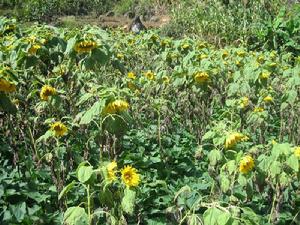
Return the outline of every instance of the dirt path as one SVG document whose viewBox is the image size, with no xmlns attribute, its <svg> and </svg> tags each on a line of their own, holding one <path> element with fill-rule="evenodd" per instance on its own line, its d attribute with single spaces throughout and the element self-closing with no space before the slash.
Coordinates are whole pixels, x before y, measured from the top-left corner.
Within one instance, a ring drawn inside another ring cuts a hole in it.
<svg viewBox="0 0 300 225">
<path fill-rule="evenodd" d="M 79 17 L 71 16 L 67 16 L 58 18 L 56 23 L 59 25 L 64 26 L 83 26 L 88 24 L 92 25 L 96 25 L 105 28 L 120 28 L 127 29 L 130 24 L 132 20 L 127 17 L 123 16 L 108 16 L 102 15 L 98 17 L 92 16 L 77 16 Z M 147 28 L 160 28 L 170 22 L 170 17 L 167 15 L 156 15 L 158 16 L 154 16 L 148 21 L 142 21 Z"/>
</svg>

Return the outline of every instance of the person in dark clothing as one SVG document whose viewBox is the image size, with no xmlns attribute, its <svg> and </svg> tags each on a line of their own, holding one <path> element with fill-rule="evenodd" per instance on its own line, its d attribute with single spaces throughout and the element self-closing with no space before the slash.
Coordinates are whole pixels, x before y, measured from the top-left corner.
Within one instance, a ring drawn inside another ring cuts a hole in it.
<svg viewBox="0 0 300 225">
<path fill-rule="evenodd" d="M 131 24 L 129 28 L 129 30 L 135 33 L 135 34 L 139 34 L 141 31 L 146 30 L 146 28 L 141 21 L 139 16 L 136 16 Z"/>
</svg>

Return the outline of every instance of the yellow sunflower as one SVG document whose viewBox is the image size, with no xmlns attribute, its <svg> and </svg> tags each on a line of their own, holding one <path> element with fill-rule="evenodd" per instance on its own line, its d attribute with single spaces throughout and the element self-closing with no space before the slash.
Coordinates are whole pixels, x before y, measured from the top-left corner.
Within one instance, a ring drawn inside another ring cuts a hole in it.
<svg viewBox="0 0 300 225">
<path fill-rule="evenodd" d="M 249 156 L 244 156 L 241 160 L 240 162 L 239 171 L 244 174 L 246 174 L 251 171 L 254 167 L 254 159 L 252 157 L 248 155 Z"/>
<path fill-rule="evenodd" d="M 298 146 L 294 148 L 294 155 L 299 158 L 300 158 L 300 146 Z"/>
<path fill-rule="evenodd" d="M 197 83 L 201 84 L 205 83 L 209 80 L 209 76 L 207 72 L 199 72 L 195 74 L 194 79 Z"/>
<path fill-rule="evenodd" d="M 128 102 L 127 102 L 123 100 L 116 100 L 112 102 L 111 102 L 104 108 L 103 113 L 106 114 L 113 114 L 121 112 L 128 110 L 129 106 Z"/>
<path fill-rule="evenodd" d="M 54 132 L 54 135 L 58 137 L 62 136 L 66 134 L 68 130 L 66 126 L 63 123 L 59 122 L 55 122 L 50 125 L 50 130 Z"/>
<path fill-rule="evenodd" d="M 274 101 L 273 100 L 273 98 L 272 97 L 268 95 L 269 96 L 267 96 L 262 100 L 267 103 Z"/>
<path fill-rule="evenodd" d="M 91 51 L 92 50 L 97 47 L 97 43 L 93 41 L 88 41 L 84 40 L 86 41 L 81 41 L 76 43 L 74 49 L 77 53 L 87 53 Z"/>
<path fill-rule="evenodd" d="M 148 71 L 144 73 L 145 77 L 150 80 L 154 80 L 155 78 L 155 74 L 153 72 L 149 71 Z"/>
<path fill-rule="evenodd" d="M 32 45 L 28 50 L 28 53 L 32 55 L 35 55 L 37 52 L 39 48 L 40 50 L 41 46 L 37 44 Z"/>
<path fill-rule="evenodd" d="M 121 171 L 121 176 L 122 180 L 127 187 L 135 187 L 139 185 L 140 181 L 140 175 L 138 174 L 136 169 L 130 166 L 125 166 Z"/>
<path fill-rule="evenodd" d="M 48 101 L 49 96 L 52 96 L 56 94 L 56 89 L 48 85 L 44 85 L 41 90 L 40 94 L 40 98 L 44 101 Z"/>
<path fill-rule="evenodd" d="M 240 105 L 241 108 L 247 108 L 245 107 L 249 106 L 249 98 L 248 97 L 244 97 L 239 101 L 241 102 Z"/>
<path fill-rule="evenodd" d="M 16 91 L 16 85 L 2 78 L 0 78 L 0 91 L 8 93 Z"/>
<path fill-rule="evenodd" d="M 113 161 L 109 163 L 108 164 L 106 167 L 108 175 L 108 179 L 111 181 L 115 181 L 117 179 L 116 175 L 117 169 L 117 163 L 114 161 Z"/>
<path fill-rule="evenodd" d="M 136 77 L 135 73 L 131 72 L 130 71 L 127 75 L 128 78 L 131 79 L 135 80 L 136 78 Z"/>
<path fill-rule="evenodd" d="M 229 149 L 233 147 L 239 142 L 243 141 L 247 141 L 248 139 L 248 137 L 247 136 L 242 134 L 238 132 L 233 132 L 235 133 L 230 133 L 227 137 L 225 141 L 225 149 Z"/>
</svg>

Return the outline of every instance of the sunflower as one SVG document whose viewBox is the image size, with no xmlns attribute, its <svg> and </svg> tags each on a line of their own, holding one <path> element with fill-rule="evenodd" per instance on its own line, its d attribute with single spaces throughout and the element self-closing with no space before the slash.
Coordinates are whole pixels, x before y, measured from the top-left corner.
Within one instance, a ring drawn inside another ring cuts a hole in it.
<svg viewBox="0 0 300 225">
<path fill-rule="evenodd" d="M 145 77 L 150 80 L 154 80 L 155 78 L 155 74 L 153 72 L 149 71 L 148 71 L 144 73 Z"/>
<path fill-rule="evenodd" d="M 299 158 L 300 158 L 300 146 L 296 147 L 294 149 L 294 155 Z"/>
<path fill-rule="evenodd" d="M 32 55 L 35 55 L 37 52 L 39 48 L 40 50 L 41 46 L 37 44 L 32 45 L 28 50 L 28 53 Z"/>
<path fill-rule="evenodd" d="M 252 157 L 248 155 L 249 156 L 244 156 L 241 160 L 240 162 L 239 171 L 244 174 L 246 174 L 254 168 L 254 159 Z"/>
<path fill-rule="evenodd" d="M 106 167 L 109 181 L 114 181 L 118 178 L 116 176 L 117 168 L 117 163 L 114 161 L 113 161 L 109 163 L 108 164 Z"/>
<path fill-rule="evenodd" d="M 125 166 L 121 171 L 121 176 L 122 180 L 127 187 L 134 187 L 139 185 L 140 181 L 140 175 L 138 174 L 136 169 L 130 166 Z"/>
<path fill-rule="evenodd" d="M 93 41 L 88 41 L 84 40 L 84 41 L 77 42 L 75 45 L 74 50 L 78 53 L 87 53 L 91 51 L 92 50 L 97 47 L 97 43 Z"/>
<path fill-rule="evenodd" d="M 134 80 L 136 79 L 136 77 L 135 73 L 131 72 L 130 71 L 127 75 L 128 78 Z"/>
<path fill-rule="evenodd" d="M 257 113 L 255 112 L 263 112 L 264 110 L 264 108 L 260 107 L 255 107 L 253 111 L 253 112 Z"/>
<path fill-rule="evenodd" d="M 262 100 L 267 103 L 274 101 L 273 100 L 273 98 L 272 97 L 268 95 L 269 96 L 267 96 Z"/>
<path fill-rule="evenodd" d="M 122 100 L 116 100 L 112 102 L 111 102 L 104 108 L 103 113 L 106 114 L 113 114 L 121 112 L 128 110 L 129 106 L 129 105 L 126 101 Z"/>
<path fill-rule="evenodd" d="M 267 72 L 262 72 L 259 77 L 261 78 L 259 79 L 266 80 L 270 77 L 271 73 L 266 71 Z"/>
<path fill-rule="evenodd" d="M 244 97 L 239 101 L 241 102 L 240 105 L 241 108 L 246 108 L 249 104 L 249 98 L 248 97 Z"/>
<path fill-rule="evenodd" d="M 0 78 L 0 91 L 5 92 L 7 93 L 16 91 L 16 87 L 15 84 L 12 83 L 2 78 Z"/>
<path fill-rule="evenodd" d="M 56 89 L 48 85 L 44 85 L 41 90 L 40 94 L 40 98 L 44 101 L 48 101 L 49 96 L 52 96 L 56 94 Z"/>
<path fill-rule="evenodd" d="M 197 83 L 201 84 L 205 83 L 209 80 L 209 76 L 207 72 L 199 72 L 195 74 L 194 79 Z"/>
<path fill-rule="evenodd" d="M 229 149 L 233 147 L 239 142 L 243 141 L 247 141 L 248 139 L 248 137 L 247 136 L 237 132 L 236 132 L 229 134 L 226 139 L 225 142 L 225 149 Z"/>
<path fill-rule="evenodd" d="M 67 128 L 63 123 L 59 122 L 54 122 L 54 123 L 50 125 L 50 130 L 53 131 L 55 136 L 59 137 L 65 135 L 68 130 Z"/>
</svg>

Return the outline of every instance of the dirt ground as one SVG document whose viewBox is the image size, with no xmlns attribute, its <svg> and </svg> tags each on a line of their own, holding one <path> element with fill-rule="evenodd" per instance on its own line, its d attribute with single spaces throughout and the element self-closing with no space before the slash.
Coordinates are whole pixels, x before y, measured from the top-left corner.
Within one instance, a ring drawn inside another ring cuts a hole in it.
<svg viewBox="0 0 300 225">
<path fill-rule="evenodd" d="M 121 28 L 125 30 L 128 29 L 129 26 L 132 20 L 127 17 L 123 16 L 108 16 L 102 15 L 98 17 L 92 16 L 77 16 L 79 17 L 71 16 L 67 16 L 58 18 L 55 25 L 64 26 L 83 26 L 88 24 L 92 25 L 96 25 L 101 27 L 104 28 Z M 148 28 L 160 28 L 170 22 L 170 16 L 166 15 L 157 15 L 152 17 L 149 21 L 142 21 L 144 25 Z"/>
</svg>

